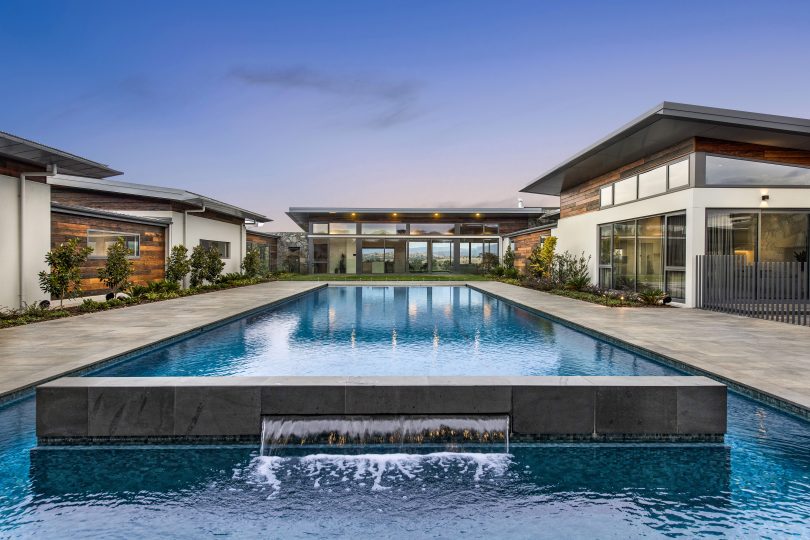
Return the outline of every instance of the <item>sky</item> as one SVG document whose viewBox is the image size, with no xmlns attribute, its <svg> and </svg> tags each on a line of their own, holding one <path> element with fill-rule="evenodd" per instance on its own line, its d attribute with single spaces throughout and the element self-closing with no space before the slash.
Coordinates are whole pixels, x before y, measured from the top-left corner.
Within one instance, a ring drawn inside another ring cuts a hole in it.
<svg viewBox="0 0 810 540">
<path fill-rule="evenodd" d="M 661 2 L 423 1 L 284 1 L 158 2 L 1 0 L 3 76 L 0 88 L 0 129 L 124 170 L 120 180 L 183 188 L 270 216 L 269 230 L 297 230 L 284 213 L 290 206 L 395 207 L 514 207 L 521 196 L 527 206 L 557 205 L 555 198 L 519 193 L 532 179 L 661 102 L 670 101 L 810 118 L 810 1 Z"/>
</svg>

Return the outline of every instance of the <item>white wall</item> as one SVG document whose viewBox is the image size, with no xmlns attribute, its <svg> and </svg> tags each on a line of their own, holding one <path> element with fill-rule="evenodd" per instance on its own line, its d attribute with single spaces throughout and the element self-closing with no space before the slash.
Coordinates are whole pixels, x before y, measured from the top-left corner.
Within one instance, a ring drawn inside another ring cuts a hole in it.
<svg viewBox="0 0 810 540">
<path fill-rule="evenodd" d="M 36 303 L 49 297 L 39 289 L 38 272 L 48 269 L 43 259 L 50 248 L 50 185 L 28 180 L 26 184 L 26 202 L 24 232 L 24 271 L 23 302 L 27 304 Z M 0 244 L 2 251 L 0 258 L 0 308 L 19 308 L 19 178 L 0 175 Z"/>
<path fill-rule="evenodd" d="M 689 188 L 634 202 L 580 215 L 560 219 L 557 231 L 553 235 L 558 237 L 557 253 L 568 251 L 577 255 L 584 250 L 586 257 L 591 255 L 590 270 L 593 282 L 598 281 L 598 225 L 686 210 L 687 227 L 686 306 L 694 306 L 695 287 L 693 267 L 695 256 L 705 254 L 705 223 L 706 209 L 715 208 L 744 209 L 810 209 L 810 188 Z M 763 194 L 768 194 L 771 199 L 765 203 L 761 200 Z"/>
</svg>

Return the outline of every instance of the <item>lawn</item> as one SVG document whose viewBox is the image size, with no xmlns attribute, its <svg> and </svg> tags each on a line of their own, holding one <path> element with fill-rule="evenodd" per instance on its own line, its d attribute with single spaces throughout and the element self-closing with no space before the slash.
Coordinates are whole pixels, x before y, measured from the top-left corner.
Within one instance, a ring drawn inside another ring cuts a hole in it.
<svg viewBox="0 0 810 540">
<path fill-rule="evenodd" d="M 280 280 L 297 281 L 486 281 L 491 279 L 486 276 L 475 274 L 362 274 L 358 275 L 348 274 L 281 274 L 275 277 Z"/>
</svg>

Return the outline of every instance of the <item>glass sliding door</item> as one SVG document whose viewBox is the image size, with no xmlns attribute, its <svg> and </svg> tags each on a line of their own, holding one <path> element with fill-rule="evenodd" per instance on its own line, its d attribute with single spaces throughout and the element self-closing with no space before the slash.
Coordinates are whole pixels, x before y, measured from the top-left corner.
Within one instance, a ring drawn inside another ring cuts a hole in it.
<svg viewBox="0 0 810 540">
<path fill-rule="evenodd" d="M 418 273 L 428 272 L 428 243 L 425 241 L 408 241 L 408 271 Z"/>
<path fill-rule="evenodd" d="M 686 255 L 686 214 L 681 214 L 666 216 L 666 249 L 665 272 L 665 285 L 664 289 L 674 300 L 685 300 L 685 277 Z"/>
<path fill-rule="evenodd" d="M 329 240 L 329 259 L 328 272 L 338 274 L 356 274 L 356 240 L 351 238 L 334 238 Z"/>
<path fill-rule="evenodd" d="M 641 291 L 647 289 L 663 289 L 664 285 L 663 258 L 663 215 L 637 220 L 637 289 Z"/>
<path fill-rule="evenodd" d="M 617 223 L 613 225 L 613 267 L 614 289 L 636 290 L 636 221 Z"/>
<path fill-rule="evenodd" d="M 760 260 L 771 262 L 798 262 L 805 263 L 808 259 L 808 213 L 772 212 L 763 212 L 761 216 L 760 247 Z"/>
<path fill-rule="evenodd" d="M 328 259 L 329 251 L 329 241 L 326 239 L 314 239 L 312 247 L 312 261 L 313 267 L 312 272 L 317 274 L 324 273 L 328 273 L 328 269 L 329 263 Z"/>
<path fill-rule="evenodd" d="M 613 225 L 603 225 L 599 227 L 599 287 L 607 289 L 612 288 L 612 249 Z"/>
<path fill-rule="evenodd" d="M 452 268 L 453 261 L 452 260 L 453 243 L 451 241 L 439 240 L 433 240 L 431 244 L 430 271 L 433 272 L 449 272 Z"/>
<path fill-rule="evenodd" d="M 707 214 L 707 238 L 706 255 L 734 255 L 743 256 L 748 265 L 758 259 L 757 250 L 758 222 L 759 214 L 754 212 L 731 212 L 724 210 L 709 210 Z"/>
</svg>

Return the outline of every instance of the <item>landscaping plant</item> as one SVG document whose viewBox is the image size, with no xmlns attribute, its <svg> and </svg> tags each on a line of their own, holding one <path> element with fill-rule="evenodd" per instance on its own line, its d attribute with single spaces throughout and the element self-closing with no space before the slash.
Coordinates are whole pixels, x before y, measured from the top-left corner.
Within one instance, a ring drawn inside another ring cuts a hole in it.
<svg viewBox="0 0 810 540">
<path fill-rule="evenodd" d="M 166 270 L 166 281 L 171 282 L 178 283 L 182 282 L 191 269 L 187 247 L 183 245 L 177 245 L 172 247 L 167 263 Z"/>
<path fill-rule="evenodd" d="M 133 263 L 128 257 L 134 254 L 133 250 L 127 247 L 123 238 L 119 237 L 107 250 L 107 259 L 104 267 L 98 269 L 98 277 L 111 291 L 114 296 L 119 290 L 128 288 L 130 285 L 129 279 L 133 273 Z"/>
<path fill-rule="evenodd" d="M 245 277 L 250 278 L 258 277 L 261 273 L 262 267 L 261 269 L 262 263 L 259 251 L 254 248 L 249 248 L 246 252 L 241 267 Z"/>
<path fill-rule="evenodd" d="M 72 238 L 51 250 L 45 255 L 45 260 L 49 267 L 49 272 L 41 271 L 39 275 L 40 288 L 46 293 L 59 298 L 61 309 L 65 298 L 75 298 L 81 294 L 81 277 L 80 266 L 84 263 L 91 252 L 92 248 L 80 246 L 78 238 Z"/>
<path fill-rule="evenodd" d="M 206 281 L 211 284 L 215 283 L 219 277 L 225 265 L 221 258 L 218 250 L 213 247 L 207 249 L 200 245 L 194 247 L 190 259 L 191 274 L 190 281 L 192 287 L 196 287 L 200 286 Z"/>
<path fill-rule="evenodd" d="M 551 272 L 554 259 L 554 253 L 557 241 L 557 237 L 549 236 L 542 243 L 535 246 L 528 258 L 528 262 L 527 267 L 530 274 L 536 278 L 551 277 Z"/>
</svg>

